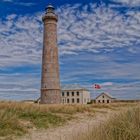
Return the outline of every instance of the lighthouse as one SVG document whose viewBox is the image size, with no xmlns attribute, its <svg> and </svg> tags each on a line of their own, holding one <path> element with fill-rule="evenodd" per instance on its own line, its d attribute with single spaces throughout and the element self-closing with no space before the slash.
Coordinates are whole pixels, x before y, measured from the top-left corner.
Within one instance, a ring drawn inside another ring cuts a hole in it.
<svg viewBox="0 0 140 140">
<path fill-rule="evenodd" d="M 55 10 L 53 6 L 49 4 L 45 10 L 46 10 L 45 14 L 42 19 L 42 20 L 44 24 L 43 43 L 42 62 L 42 67 L 41 86 L 41 99 L 40 103 L 45 104 L 58 104 L 61 102 L 60 87 L 59 68 L 58 50 L 57 45 L 57 27 L 58 17 L 55 12 Z"/>
</svg>

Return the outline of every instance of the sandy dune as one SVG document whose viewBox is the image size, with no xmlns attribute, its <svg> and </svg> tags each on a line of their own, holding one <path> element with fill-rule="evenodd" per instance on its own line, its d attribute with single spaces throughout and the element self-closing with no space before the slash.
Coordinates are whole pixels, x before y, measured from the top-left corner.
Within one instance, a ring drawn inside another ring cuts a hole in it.
<svg viewBox="0 0 140 140">
<path fill-rule="evenodd" d="M 63 126 L 58 127 L 56 128 L 52 128 L 47 130 L 37 131 L 33 131 L 29 134 L 19 139 L 22 140 L 75 140 L 73 139 L 80 136 L 80 134 L 86 135 L 94 126 L 96 126 L 100 125 L 100 124 L 105 122 L 113 115 L 118 113 L 118 111 L 112 111 L 108 109 L 103 109 L 105 110 L 99 109 L 97 113 L 91 115 L 87 114 L 76 114 L 77 118 L 76 120 L 73 120 L 69 122 Z"/>
</svg>

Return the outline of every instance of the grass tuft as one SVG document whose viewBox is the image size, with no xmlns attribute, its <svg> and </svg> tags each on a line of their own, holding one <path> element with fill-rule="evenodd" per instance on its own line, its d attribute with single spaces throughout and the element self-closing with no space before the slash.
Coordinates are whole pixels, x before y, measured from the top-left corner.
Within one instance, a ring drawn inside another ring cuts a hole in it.
<svg viewBox="0 0 140 140">
<path fill-rule="evenodd" d="M 130 109 L 125 112 L 118 114 L 120 115 L 115 115 L 112 119 L 108 120 L 108 122 L 104 124 L 100 124 L 97 128 L 93 127 L 93 130 L 88 133 L 90 134 L 82 135 L 81 134 L 80 139 L 78 138 L 75 139 L 77 140 L 140 140 L 140 107 L 135 107 L 137 108 Z"/>
</svg>

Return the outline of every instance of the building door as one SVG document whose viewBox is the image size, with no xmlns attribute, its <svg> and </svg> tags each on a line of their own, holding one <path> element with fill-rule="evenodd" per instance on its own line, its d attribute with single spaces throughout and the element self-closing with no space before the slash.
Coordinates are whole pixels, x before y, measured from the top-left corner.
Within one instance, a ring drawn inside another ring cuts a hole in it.
<svg viewBox="0 0 140 140">
<path fill-rule="evenodd" d="M 109 100 L 107 100 L 107 103 L 109 103 Z"/>
</svg>

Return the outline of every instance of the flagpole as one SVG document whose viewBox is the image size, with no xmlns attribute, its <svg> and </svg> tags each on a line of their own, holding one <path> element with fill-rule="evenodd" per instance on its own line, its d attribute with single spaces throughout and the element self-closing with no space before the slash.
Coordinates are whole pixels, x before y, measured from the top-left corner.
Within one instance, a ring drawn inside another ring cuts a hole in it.
<svg viewBox="0 0 140 140">
<path fill-rule="evenodd" d="M 95 83 L 93 89 L 94 103 L 96 102 L 95 99 Z"/>
<path fill-rule="evenodd" d="M 98 84 L 94 84 L 94 88 L 93 92 L 94 96 L 95 94 L 96 89 L 101 89 L 101 86 Z M 96 102 L 96 97 L 95 99 L 95 104 Z"/>
</svg>

